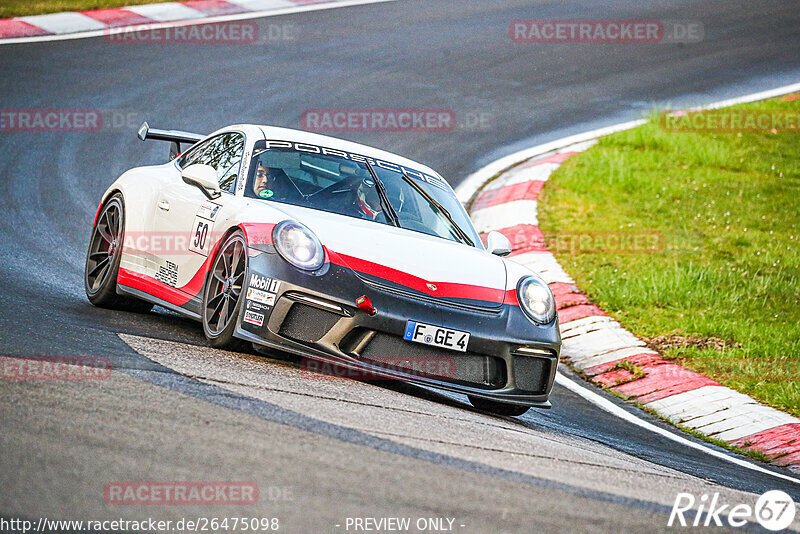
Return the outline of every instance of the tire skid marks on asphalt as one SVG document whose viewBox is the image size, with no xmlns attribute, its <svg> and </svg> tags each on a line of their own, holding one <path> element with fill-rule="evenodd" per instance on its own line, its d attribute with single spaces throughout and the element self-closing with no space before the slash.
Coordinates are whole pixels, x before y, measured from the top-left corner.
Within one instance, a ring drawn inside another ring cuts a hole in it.
<svg viewBox="0 0 800 534">
<path fill-rule="evenodd" d="M 676 492 L 685 491 L 687 484 L 704 486 L 709 491 L 734 491 L 618 451 L 602 444 L 577 436 L 541 429 L 512 420 L 486 416 L 469 408 L 465 409 L 376 386 L 368 383 L 316 374 L 262 357 L 125 334 L 117 334 L 123 341 L 144 357 L 198 381 L 303 414 L 311 414 L 319 420 L 401 444 L 489 466 L 559 482 L 569 481 L 591 490 L 613 488 L 612 493 L 625 497 L 651 500 L 670 507 Z"/>
<path fill-rule="evenodd" d="M 524 241 L 543 234 L 538 227 L 537 202 L 541 186 L 559 166 L 571 156 L 592 146 L 597 140 L 588 140 L 537 155 L 521 162 L 503 158 L 509 168 L 491 176 L 485 169 L 494 169 L 498 162 L 490 164 L 470 177 L 458 192 L 460 199 L 473 199 L 471 216 L 479 232 L 499 231 L 510 237 L 515 253 L 508 258 L 537 271 L 550 286 L 556 298 L 563 343 L 562 354 L 577 368 L 589 375 L 592 381 L 641 402 L 672 421 L 716 438 L 749 446 L 764 451 L 769 450 L 780 465 L 795 464 L 792 470 L 800 470 L 800 419 L 760 404 L 751 398 L 719 384 L 709 378 L 666 360 L 597 307 L 573 286 L 574 282 L 545 247 L 543 238 L 534 251 Z M 477 183 L 480 177 L 490 178 L 486 184 Z M 774 439 L 763 436 L 774 428 Z M 477 194 L 470 194 L 470 188 L 478 188 Z M 637 375 L 630 371 L 631 366 L 638 369 Z"/>
</svg>

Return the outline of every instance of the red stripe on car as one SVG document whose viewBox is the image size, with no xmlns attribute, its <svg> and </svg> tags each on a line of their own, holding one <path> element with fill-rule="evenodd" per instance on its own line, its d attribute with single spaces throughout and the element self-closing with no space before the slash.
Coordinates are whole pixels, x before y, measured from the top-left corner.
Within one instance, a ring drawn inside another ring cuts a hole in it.
<svg viewBox="0 0 800 534">
<path fill-rule="evenodd" d="M 396 283 L 431 296 L 443 298 L 456 298 L 476 300 L 502 304 L 506 298 L 506 290 L 465 284 L 427 280 L 393 268 L 362 259 L 329 250 L 329 255 L 332 263 L 366 274 Z M 426 284 L 431 283 L 436 286 L 436 290 L 430 289 Z M 516 292 L 514 291 L 514 300 L 516 300 Z"/>
</svg>

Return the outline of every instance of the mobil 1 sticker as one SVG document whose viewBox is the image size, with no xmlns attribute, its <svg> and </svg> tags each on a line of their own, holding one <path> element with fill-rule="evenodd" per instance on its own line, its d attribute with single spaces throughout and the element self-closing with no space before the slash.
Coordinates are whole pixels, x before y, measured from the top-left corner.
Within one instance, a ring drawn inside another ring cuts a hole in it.
<svg viewBox="0 0 800 534">
<path fill-rule="evenodd" d="M 255 289 L 265 291 L 273 294 L 278 292 L 280 285 L 280 281 L 256 274 L 252 274 L 249 283 L 249 287 Z"/>
</svg>

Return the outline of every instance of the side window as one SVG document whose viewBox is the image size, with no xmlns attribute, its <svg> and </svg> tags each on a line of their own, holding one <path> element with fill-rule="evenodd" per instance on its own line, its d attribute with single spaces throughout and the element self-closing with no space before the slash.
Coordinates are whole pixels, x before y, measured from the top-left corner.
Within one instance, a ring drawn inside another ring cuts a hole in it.
<svg viewBox="0 0 800 534">
<path fill-rule="evenodd" d="M 213 138 L 193 148 L 178 160 L 181 169 L 193 164 L 204 164 L 212 166 L 217 172 L 217 176 L 221 190 L 227 192 L 234 193 L 236 181 L 238 175 L 244 148 L 244 135 L 237 133 L 226 133 Z"/>
</svg>

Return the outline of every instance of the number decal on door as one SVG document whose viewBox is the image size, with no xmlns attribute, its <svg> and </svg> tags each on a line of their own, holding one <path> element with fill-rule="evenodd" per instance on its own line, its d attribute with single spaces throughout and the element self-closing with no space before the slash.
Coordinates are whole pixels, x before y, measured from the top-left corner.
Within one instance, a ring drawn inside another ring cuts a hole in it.
<svg viewBox="0 0 800 534">
<path fill-rule="evenodd" d="M 203 205 L 198 211 L 195 217 L 191 230 L 189 250 L 206 257 L 209 255 L 211 246 L 213 242 L 212 233 L 215 219 L 219 209 L 218 205 Z"/>
</svg>

